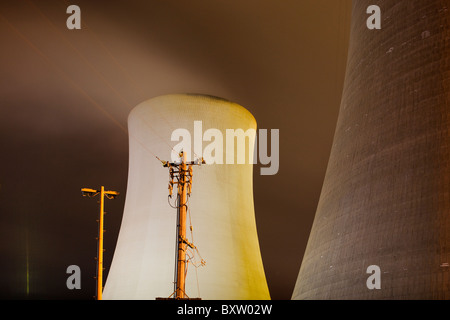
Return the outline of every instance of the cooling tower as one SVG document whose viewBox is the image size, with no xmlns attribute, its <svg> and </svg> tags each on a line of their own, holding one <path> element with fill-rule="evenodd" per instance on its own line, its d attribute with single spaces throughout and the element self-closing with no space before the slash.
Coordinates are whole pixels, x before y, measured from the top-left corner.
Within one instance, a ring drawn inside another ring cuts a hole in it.
<svg viewBox="0 0 450 320">
<path fill-rule="evenodd" d="M 353 4 L 351 34 L 343 96 L 328 167 L 310 236 L 292 297 L 300 299 L 450 299 L 450 149 L 450 15 L 449 0 L 355 0 Z M 381 9 L 381 29 L 369 30 L 365 21 L 371 16 L 365 12 L 374 3 Z M 379 272 L 372 272 L 368 266 L 379 266 Z M 367 284 L 379 283 L 380 290 Z"/>
<path fill-rule="evenodd" d="M 172 133 L 182 130 L 191 134 L 191 160 L 202 156 L 202 151 L 211 151 L 211 144 L 217 147 L 210 153 L 216 163 L 212 163 L 205 157 L 207 164 L 193 167 L 192 193 L 188 201 L 188 240 L 198 248 L 199 255 L 188 263 L 186 293 L 190 298 L 235 300 L 252 299 L 270 299 L 261 257 L 254 214 L 253 191 L 253 148 L 255 141 L 256 121 L 249 111 L 238 105 L 215 97 L 196 95 L 167 95 L 145 101 L 132 110 L 128 118 L 129 134 L 129 176 L 123 218 L 112 263 L 103 294 L 103 299 L 152 299 L 172 296 L 174 288 L 177 210 L 173 208 L 174 199 L 168 199 L 169 171 L 155 157 L 165 160 L 171 160 L 172 147 L 179 143 L 171 141 Z M 238 164 L 238 141 L 231 150 L 226 149 L 226 129 L 241 129 L 249 134 L 246 141 L 248 162 Z M 223 165 L 217 155 L 223 145 Z M 206 262 L 205 267 L 199 264 L 202 257 Z M 190 222 L 193 227 L 192 235 L 189 229 Z M 184 140 L 175 134 L 175 140 Z M 176 196 L 176 185 L 173 192 Z"/>
</svg>

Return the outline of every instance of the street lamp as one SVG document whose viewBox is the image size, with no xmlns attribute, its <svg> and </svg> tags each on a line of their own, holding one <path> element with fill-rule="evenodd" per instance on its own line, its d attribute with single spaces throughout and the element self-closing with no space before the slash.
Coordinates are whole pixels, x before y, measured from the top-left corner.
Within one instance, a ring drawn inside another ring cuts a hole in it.
<svg viewBox="0 0 450 320">
<path fill-rule="evenodd" d="M 103 287 L 102 283 L 103 273 L 103 235 L 104 229 L 103 231 L 104 220 L 103 215 L 104 217 L 104 197 L 109 198 L 107 199 L 112 199 L 116 198 L 119 194 L 119 192 L 113 191 L 105 191 L 102 185 L 100 190 L 97 190 L 89 188 L 82 188 L 81 190 L 82 196 L 94 197 L 100 194 L 100 212 L 99 225 L 98 248 L 98 254 L 97 261 L 98 265 L 97 272 L 97 300 L 102 300 L 102 291 Z"/>
</svg>

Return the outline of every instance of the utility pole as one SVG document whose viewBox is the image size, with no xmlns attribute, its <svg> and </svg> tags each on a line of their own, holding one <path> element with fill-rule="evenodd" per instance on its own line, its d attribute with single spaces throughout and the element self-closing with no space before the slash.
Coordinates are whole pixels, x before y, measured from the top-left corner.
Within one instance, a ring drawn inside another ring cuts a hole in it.
<svg viewBox="0 0 450 320">
<path fill-rule="evenodd" d="M 99 219 L 98 246 L 97 269 L 97 300 L 102 300 L 103 280 L 103 251 L 104 253 L 103 244 L 104 222 L 104 199 L 105 195 L 108 199 L 113 199 L 119 195 L 119 192 L 113 191 L 106 191 L 102 185 L 100 190 L 96 190 L 88 188 L 82 188 L 81 191 L 83 196 L 94 197 L 100 193 L 100 210 Z"/>
<path fill-rule="evenodd" d="M 172 198 L 173 185 L 176 184 L 178 189 L 177 196 L 177 238 L 176 261 L 176 271 L 174 287 L 174 299 L 189 299 L 185 291 L 186 267 L 186 252 L 187 246 L 195 250 L 195 246 L 187 240 L 186 235 L 187 198 L 191 194 L 193 173 L 192 166 L 197 165 L 206 164 L 203 159 L 195 161 L 187 162 L 185 153 L 182 151 L 180 154 L 180 163 L 171 163 L 167 161 L 161 161 L 164 167 L 168 167 L 170 176 L 169 187 L 169 197 Z"/>
</svg>

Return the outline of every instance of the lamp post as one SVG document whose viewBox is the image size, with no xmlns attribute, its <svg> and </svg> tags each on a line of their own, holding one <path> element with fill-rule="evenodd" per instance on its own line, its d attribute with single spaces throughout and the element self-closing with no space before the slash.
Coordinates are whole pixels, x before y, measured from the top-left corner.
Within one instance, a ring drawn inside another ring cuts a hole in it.
<svg viewBox="0 0 450 320">
<path fill-rule="evenodd" d="M 97 262 L 98 266 L 97 271 L 97 300 L 102 300 L 103 280 L 103 236 L 104 228 L 103 230 L 104 222 L 104 199 L 105 195 L 108 199 L 113 199 L 119 195 L 119 192 L 113 191 L 105 191 L 104 186 L 101 186 L 101 190 L 97 190 L 88 188 L 82 188 L 81 191 L 83 196 L 94 197 L 100 194 L 100 210 L 99 225 L 98 248 L 98 253 Z"/>
</svg>

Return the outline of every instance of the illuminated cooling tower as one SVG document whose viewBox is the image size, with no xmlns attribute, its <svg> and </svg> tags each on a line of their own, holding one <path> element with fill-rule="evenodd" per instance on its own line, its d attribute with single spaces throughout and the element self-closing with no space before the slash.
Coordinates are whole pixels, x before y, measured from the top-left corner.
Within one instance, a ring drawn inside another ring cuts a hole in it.
<svg viewBox="0 0 450 320">
<path fill-rule="evenodd" d="M 193 142 L 204 134 L 203 149 L 207 149 L 217 136 L 208 140 L 207 129 L 223 132 L 223 141 L 214 141 L 223 145 L 223 161 L 226 162 L 226 129 L 256 129 L 256 122 L 253 116 L 241 106 L 215 97 L 196 95 L 166 95 L 143 102 L 132 111 L 129 117 L 129 173 L 125 207 L 120 231 L 112 263 L 103 294 L 103 299 L 154 299 L 158 297 L 169 297 L 173 292 L 176 239 L 176 210 L 168 204 L 168 193 L 169 172 L 155 157 L 165 160 L 171 160 L 172 147 L 179 142 L 171 142 L 172 132 L 176 129 L 187 129 L 192 136 L 192 158 L 201 156 L 201 148 Z M 198 248 L 201 256 L 206 262 L 206 266 L 197 268 L 189 262 L 186 283 L 186 292 L 189 297 L 199 297 L 203 299 L 270 299 L 261 257 L 254 214 L 252 175 L 252 162 L 246 160 L 246 164 L 211 164 L 193 167 L 192 193 L 188 203 L 189 211 L 187 236 Z M 252 134 L 247 145 L 252 158 L 256 134 Z M 194 129 L 194 121 L 202 121 L 201 126 Z M 189 220 L 193 227 L 193 240 L 190 236 Z M 238 154 L 234 154 L 234 163 Z"/>
<path fill-rule="evenodd" d="M 343 96 L 332 150 L 315 218 L 292 298 L 297 299 L 450 299 L 450 42 L 450 2 L 441 0 L 355 0 L 353 4 L 350 45 Z M 373 3 L 381 8 L 381 30 L 369 30 L 366 25 L 366 10 Z M 369 289 L 366 282 L 373 273 L 367 274 L 367 268 L 372 265 L 379 266 L 381 289 Z"/>
</svg>

